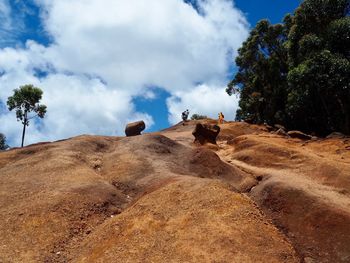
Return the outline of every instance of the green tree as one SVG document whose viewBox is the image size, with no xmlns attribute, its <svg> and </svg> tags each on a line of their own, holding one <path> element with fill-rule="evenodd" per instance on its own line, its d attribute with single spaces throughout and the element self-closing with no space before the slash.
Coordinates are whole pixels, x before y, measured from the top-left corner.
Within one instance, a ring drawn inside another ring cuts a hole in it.
<svg viewBox="0 0 350 263">
<path fill-rule="evenodd" d="M 196 120 L 207 119 L 208 117 L 206 115 L 194 114 L 191 116 L 191 120 Z"/>
<path fill-rule="evenodd" d="M 286 88 L 286 78 L 288 70 L 287 59 L 287 50 L 285 46 L 287 35 L 286 27 L 282 24 L 272 25 L 266 20 L 261 20 L 251 32 L 250 35 L 238 52 L 238 56 L 236 59 L 236 63 L 239 69 L 233 80 L 228 84 L 227 93 L 230 95 L 236 93 L 240 94 L 239 110 L 236 115 L 236 120 L 249 120 L 256 123 L 273 123 L 277 122 L 282 123 L 285 121 L 285 104 L 287 97 Z"/>
<path fill-rule="evenodd" d="M 232 80 L 228 85 L 227 91 L 230 95 L 236 92 L 240 93 L 240 107 L 236 115 L 238 120 L 242 119 L 257 123 L 266 122 L 270 124 L 280 123 L 289 128 L 324 134 L 333 131 L 341 131 L 345 133 L 350 133 L 350 33 L 349 0 L 305 0 L 292 15 L 288 14 L 285 18 L 283 24 L 271 25 L 265 20 L 259 22 L 251 32 L 249 37 L 240 49 L 236 62 L 239 70 Z"/>
<path fill-rule="evenodd" d="M 42 90 L 32 85 L 24 85 L 19 88 L 14 90 L 14 95 L 8 98 L 7 104 L 10 111 L 16 109 L 16 116 L 18 121 L 20 121 L 23 125 L 22 139 L 21 148 L 24 144 L 24 139 L 27 125 L 29 127 L 29 120 L 35 118 L 35 117 L 44 118 L 46 111 L 47 107 L 39 103 L 42 98 L 42 94 L 43 94 Z"/>
<path fill-rule="evenodd" d="M 289 65 L 288 82 L 288 96 L 286 110 L 295 127 L 308 131 L 316 131 L 323 134 L 333 131 L 342 131 L 350 134 L 350 33 L 349 0 L 305 0 L 296 11 L 292 19 L 292 24 L 288 36 L 288 61 Z"/>
<path fill-rule="evenodd" d="M 0 133 L 0 150 L 5 150 L 9 148 L 7 144 L 6 143 L 6 138 L 4 134 Z"/>
</svg>

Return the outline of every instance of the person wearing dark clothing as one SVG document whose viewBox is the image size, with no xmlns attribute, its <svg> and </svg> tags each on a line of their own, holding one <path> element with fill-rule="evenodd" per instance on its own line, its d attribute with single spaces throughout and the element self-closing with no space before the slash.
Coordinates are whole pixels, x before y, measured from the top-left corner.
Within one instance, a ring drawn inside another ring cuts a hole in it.
<svg viewBox="0 0 350 263">
<path fill-rule="evenodd" d="M 182 112 L 182 118 L 183 122 L 186 122 L 188 119 L 189 114 L 189 110 L 187 109 L 186 111 Z"/>
</svg>

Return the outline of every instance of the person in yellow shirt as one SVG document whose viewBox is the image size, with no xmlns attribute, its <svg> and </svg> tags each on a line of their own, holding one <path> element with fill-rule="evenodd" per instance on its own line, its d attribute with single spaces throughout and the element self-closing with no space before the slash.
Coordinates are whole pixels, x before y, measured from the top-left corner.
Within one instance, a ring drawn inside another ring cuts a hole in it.
<svg viewBox="0 0 350 263">
<path fill-rule="evenodd" d="M 224 116 L 222 112 L 221 111 L 218 115 L 219 119 L 218 122 L 219 120 L 219 124 L 223 124 L 224 120 Z"/>
</svg>

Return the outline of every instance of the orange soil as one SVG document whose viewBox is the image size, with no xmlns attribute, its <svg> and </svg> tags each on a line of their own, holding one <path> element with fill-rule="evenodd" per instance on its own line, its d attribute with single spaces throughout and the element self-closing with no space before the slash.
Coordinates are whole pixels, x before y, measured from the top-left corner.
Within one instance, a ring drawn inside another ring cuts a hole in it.
<svg viewBox="0 0 350 263">
<path fill-rule="evenodd" d="M 0 153 L 0 262 L 342 262 L 350 262 L 350 138 L 320 140 L 306 142 L 270 134 L 265 127 L 240 123 L 222 123 L 218 144 L 201 147 L 192 144 L 193 138 L 191 134 L 196 121 L 191 121 L 184 126 L 180 124 L 158 133 L 127 138 L 121 137 L 81 136 L 59 142 L 39 144 Z M 207 124 L 214 120 L 205 120 Z"/>
</svg>

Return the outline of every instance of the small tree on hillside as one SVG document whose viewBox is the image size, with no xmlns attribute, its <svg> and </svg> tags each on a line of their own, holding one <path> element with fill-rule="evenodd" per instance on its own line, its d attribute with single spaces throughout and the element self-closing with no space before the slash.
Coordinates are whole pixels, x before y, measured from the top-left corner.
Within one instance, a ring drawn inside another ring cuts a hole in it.
<svg viewBox="0 0 350 263">
<path fill-rule="evenodd" d="M 191 117 L 191 120 L 196 120 L 207 119 L 208 117 L 204 115 L 197 114 L 193 114 Z"/>
<path fill-rule="evenodd" d="M 35 117 L 44 118 L 46 111 L 47 106 L 39 104 L 39 103 L 42 98 L 42 94 L 43 94 L 42 90 L 32 85 L 24 85 L 19 88 L 14 90 L 14 95 L 8 98 L 7 104 L 10 111 L 14 109 L 16 110 L 16 116 L 18 121 L 20 121 L 23 125 L 22 140 L 21 147 L 23 147 L 26 128 L 26 126 L 29 126 L 29 120 L 35 118 Z"/>
<path fill-rule="evenodd" d="M 6 138 L 4 134 L 0 133 L 0 151 L 3 150 L 7 150 L 5 149 L 9 148 L 7 144 L 6 143 Z"/>
</svg>

